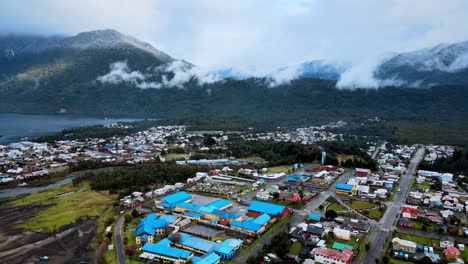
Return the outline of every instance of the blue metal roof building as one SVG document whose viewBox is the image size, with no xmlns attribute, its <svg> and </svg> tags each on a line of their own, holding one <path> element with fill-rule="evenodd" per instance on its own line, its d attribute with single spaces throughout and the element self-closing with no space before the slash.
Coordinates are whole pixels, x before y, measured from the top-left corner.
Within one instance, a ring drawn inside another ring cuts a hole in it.
<svg viewBox="0 0 468 264">
<path fill-rule="evenodd" d="M 352 191 L 352 190 L 354 186 L 354 185 L 347 184 L 341 183 L 337 183 L 335 187 L 336 189 L 348 191 Z"/>
<path fill-rule="evenodd" d="M 271 217 L 267 214 L 265 213 L 261 215 L 251 221 L 253 223 L 255 223 L 263 226 L 264 225 L 268 223 L 271 219 Z"/>
<path fill-rule="evenodd" d="M 311 212 L 308 217 L 308 220 L 317 221 L 317 222 L 321 220 L 321 214 L 317 212 Z"/>
<path fill-rule="evenodd" d="M 157 243 L 145 243 L 142 249 L 142 251 L 151 255 L 155 255 L 158 258 L 174 261 L 184 260 L 185 261 L 191 258 L 193 254 L 192 252 L 187 250 L 171 247 L 170 246 L 171 242 L 167 237 Z"/>
<path fill-rule="evenodd" d="M 149 236 L 154 236 L 163 232 L 156 229 L 161 229 L 172 223 L 176 221 L 178 217 L 173 215 L 165 215 L 152 213 L 141 219 L 136 228 L 135 233 L 135 237 L 140 237 L 141 241 L 140 243 L 145 243 Z M 138 239 L 137 242 L 138 244 Z"/>
<path fill-rule="evenodd" d="M 178 204 L 183 202 L 190 201 L 192 198 L 192 196 L 186 192 L 185 191 L 181 191 L 181 192 L 174 193 L 166 196 L 161 199 L 163 201 L 159 204 L 165 207 L 173 208 Z"/>
<path fill-rule="evenodd" d="M 192 262 L 195 264 L 215 264 L 220 262 L 220 256 L 214 253 L 208 253 L 201 257 L 195 257 L 197 256 L 192 257 Z"/>
<path fill-rule="evenodd" d="M 240 221 L 234 220 L 229 224 L 233 227 L 237 227 L 243 229 L 249 230 L 251 231 L 258 232 L 262 226 L 262 225 L 249 221 Z"/>
<path fill-rule="evenodd" d="M 221 209 L 226 208 L 230 206 L 232 206 L 233 202 L 229 200 L 221 199 L 219 199 L 205 205 L 207 207 L 211 207 L 215 209 Z"/>
<path fill-rule="evenodd" d="M 284 179 L 287 181 L 293 182 L 304 181 L 310 178 L 308 177 L 310 176 L 308 176 L 301 174 L 294 174 L 289 176 L 288 176 Z"/>
<path fill-rule="evenodd" d="M 270 215 L 271 216 L 277 216 L 284 213 L 284 212 L 287 208 L 284 206 L 279 205 L 275 204 L 257 201 L 254 201 L 249 205 L 248 210 L 250 212 L 263 214 L 265 213 Z"/>
</svg>

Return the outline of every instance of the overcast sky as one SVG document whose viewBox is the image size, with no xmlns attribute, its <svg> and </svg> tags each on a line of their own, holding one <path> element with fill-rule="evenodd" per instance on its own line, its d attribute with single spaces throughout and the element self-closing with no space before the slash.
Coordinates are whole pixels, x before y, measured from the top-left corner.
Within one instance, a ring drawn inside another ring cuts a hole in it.
<svg viewBox="0 0 468 264">
<path fill-rule="evenodd" d="M 468 0 L 462 0 L 310 0 L 196 0 L 62 0 L 0 0 L 0 33 L 12 32 L 71 35 L 84 31 L 111 28 L 151 43 L 175 58 L 184 59 L 198 65 L 207 67 L 272 68 L 313 59 L 322 59 L 355 62 L 374 60 L 385 53 L 407 51 L 432 46 L 442 42 L 452 42 L 468 40 Z"/>
</svg>

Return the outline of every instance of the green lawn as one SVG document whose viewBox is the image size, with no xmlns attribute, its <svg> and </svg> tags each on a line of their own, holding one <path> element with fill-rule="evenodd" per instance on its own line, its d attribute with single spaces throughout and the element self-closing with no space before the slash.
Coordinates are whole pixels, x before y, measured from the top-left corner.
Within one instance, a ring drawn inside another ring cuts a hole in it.
<svg viewBox="0 0 468 264">
<path fill-rule="evenodd" d="M 337 212 L 342 211 L 347 211 L 347 209 L 342 205 L 338 203 L 334 203 L 330 204 L 327 208 L 327 210 L 333 210 Z"/>
<path fill-rule="evenodd" d="M 166 155 L 163 157 L 167 160 L 173 160 L 171 159 L 178 160 L 182 160 L 186 157 L 189 157 L 189 154 L 177 153 L 170 153 Z"/>
<path fill-rule="evenodd" d="M 290 254 L 297 255 L 301 249 L 302 247 L 302 246 L 301 242 L 298 241 L 294 243 L 290 246 L 289 251 Z"/>
<path fill-rule="evenodd" d="M 363 214 L 370 218 L 375 219 L 380 219 L 382 217 L 386 210 L 386 208 L 382 209 L 378 208 L 376 209 L 371 209 L 367 211 L 369 212 L 363 212 Z"/>
<path fill-rule="evenodd" d="M 399 237 L 399 238 L 415 242 L 416 243 L 422 245 L 430 245 L 434 246 L 439 247 L 440 243 L 440 241 L 435 239 L 431 239 L 431 238 L 413 235 L 401 233 L 396 232 L 395 237 Z"/>
<path fill-rule="evenodd" d="M 114 250 L 110 250 L 106 251 L 103 255 L 103 263 L 106 264 L 115 264 L 117 263 L 117 259 L 115 251 L 115 247 Z"/>
<path fill-rule="evenodd" d="M 430 185 L 431 185 L 429 182 L 425 181 L 421 183 L 417 183 L 417 181 L 415 187 L 423 189 L 430 189 Z"/>
<path fill-rule="evenodd" d="M 377 207 L 375 206 L 379 206 L 373 202 L 367 201 L 357 200 L 354 200 L 350 201 L 346 201 L 345 203 L 354 209 L 357 210 L 372 208 Z"/>
<path fill-rule="evenodd" d="M 192 131 L 193 134 L 198 135 L 203 135 L 205 134 L 210 135 L 214 135 L 219 134 L 219 131 L 215 131 L 205 130 L 206 131 L 201 130 L 199 131 Z"/>
<path fill-rule="evenodd" d="M 413 223 L 414 226 L 412 227 L 415 229 L 422 230 L 423 224 L 423 222 L 422 221 L 412 220 L 411 223 Z M 430 221 L 429 220 L 426 224 L 426 231 L 431 232 L 435 229 L 437 225 L 434 223 Z"/>
<path fill-rule="evenodd" d="M 292 169 L 292 167 L 288 165 L 283 165 L 279 166 L 273 167 L 268 168 L 267 174 L 268 173 L 277 173 L 281 172 L 288 173 L 288 170 Z"/>
<path fill-rule="evenodd" d="M 241 160 L 243 160 L 251 162 L 265 162 L 267 161 L 262 158 L 257 156 L 251 156 L 253 157 L 249 157 L 240 159 Z"/>
<path fill-rule="evenodd" d="M 30 230 L 42 229 L 46 232 L 50 232 L 57 228 L 67 224 L 73 223 L 82 216 L 102 216 L 112 204 L 113 198 L 103 192 L 92 191 L 85 187 L 74 187 L 68 185 L 50 189 L 44 192 L 33 194 L 12 202 L 12 206 L 18 206 L 30 204 L 46 204 L 52 206 L 38 213 L 29 219 L 25 219 L 25 222 L 17 225 L 18 227 Z M 57 197 L 58 194 L 65 194 Z"/>
<path fill-rule="evenodd" d="M 464 251 L 460 252 L 463 254 L 461 255 L 462 259 L 466 262 L 464 263 L 468 263 L 468 249 L 466 248 L 465 247 Z"/>
<path fill-rule="evenodd" d="M 413 263 L 413 262 L 401 260 L 393 258 L 390 258 L 390 264 L 406 264 Z"/>
</svg>

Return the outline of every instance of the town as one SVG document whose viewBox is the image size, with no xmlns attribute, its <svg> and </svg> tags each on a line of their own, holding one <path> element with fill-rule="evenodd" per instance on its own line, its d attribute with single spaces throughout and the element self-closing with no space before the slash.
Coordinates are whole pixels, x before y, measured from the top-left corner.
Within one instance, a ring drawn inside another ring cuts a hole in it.
<svg viewBox="0 0 468 264">
<path fill-rule="evenodd" d="M 109 212 L 109 221 L 103 222 L 100 258 L 102 263 L 263 263 L 333 263 L 340 264 L 363 263 L 463 263 L 468 261 L 468 251 L 464 248 L 468 241 L 468 196 L 465 176 L 449 172 L 424 169 L 422 164 L 433 164 L 441 159 L 448 159 L 456 155 L 456 148 L 452 146 L 391 144 L 385 141 L 365 142 L 362 149 L 339 153 L 337 147 L 327 150 L 325 142 L 344 142 L 343 135 L 330 132 L 326 129 L 345 126 L 345 122 L 337 122 L 326 126 L 258 133 L 251 132 L 191 131 L 186 126 L 160 126 L 128 135 L 109 138 L 88 138 L 84 140 L 61 140 L 53 142 L 24 141 L 0 146 L 2 191 L 0 197 L 14 201 L 7 192 L 13 188 L 20 203 L 29 196 L 21 190 L 32 190 L 49 181 L 67 179 L 69 172 L 73 174 L 73 186 L 78 186 L 72 192 L 54 193 L 53 199 L 72 193 L 107 189 L 92 181 L 96 178 L 107 177 L 103 184 L 110 184 L 135 168 L 171 169 L 164 179 L 149 183 L 145 186 L 128 186 L 108 199 L 115 201 Z M 233 156 L 232 145 L 241 142 L 311 145 L 323 143 L 325 147 L 315 150 L 315 158 L 294 163 L 271 166 L 269 158 Z M 356 153 L 367 157 L 376 163 L 365 163 L 357 159 Z M 170 173 L 184 170 L 184 177 L 170 177 Z M 2 256 L 8 259 L 16 255 L 7 250 Z M 109 128 L 130 126 L 125 124 L 111 124 Z M 354 163 L 367 166 L 357 168 Z M 121 170 L 122 174 L 109 174 Z M 106 190 L 112 193 L 113 187 Z"/>
</svg>

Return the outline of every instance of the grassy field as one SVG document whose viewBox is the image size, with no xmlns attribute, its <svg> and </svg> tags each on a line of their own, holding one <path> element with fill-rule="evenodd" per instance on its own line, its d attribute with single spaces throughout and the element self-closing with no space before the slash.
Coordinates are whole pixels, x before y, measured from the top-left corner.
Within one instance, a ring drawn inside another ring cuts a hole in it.
<svg viewBox="0 0 468 264">
<path fill-rule="evenodd" d="M 390 262 L 388 263 L 393 264 L 406 264 L 413 263 L 413 262 L 401 260 L 393 258 L 390 258 Z"/>
<path fill-rule="evenodd" d="M 380 219 L 385 212 L 387 210 L 381 210 L 380 208 L 378 209 L 372 209 L 367 212 L 369 213 L 365 213 L 364 211 L 364 215 L 368 216 L 367 217 L 375 219 L 378 218 Z"/>
<path fill-rule="evenodd" d="M 373 208 L 377 206 L 379 206 L 373 202 L 367 201 L 357 200 L 353 200 L 355 201 L 346 201 L 345 203 L 349 205 L 351 207 L 356 210 L 366 209 Z"/>
<path fill-rule="evenodd" d="M 67 224 L 73 223 L 82 216 L 100 216 L 109 212 L 109 208 L 112 204 L 113 198 L 103 192 L 91 191 L 88 186 L 84 185 L 77 187 L 68 185 L 50 189 L 46 191 L 26 196 L 11 203 L 14 206 L 19 206 L 33 204 L 46 204 L 52 206 L 38 213 L 33 217 L 18 225 L 19 228 L 34 230 L 42 229 L 46 232 L 50 232 L 57 228 Z"/>
<path fill-rule="evenodd" d="M 173 160 L 171 159 L 178 160 L 182 160 L 186 157 L 189 157 L 189 154 L 177 153 L 170 153 L 166 155 L 163 157 L 167 160 Z"/>
<path fill-rule="evenodd" d="M 283 172 L 288 173 L 288 170 L 292 170 L 292 167 L 287 165 L 283 165 L 279 166 L 273 167 L 268 168 L 267 174 L 268 173 L 276 173 Z"/>
<path fill-rule="evenodd" d="M 193 134 L 198 135 L 205 135 L 203 134 L 211 135 L 215 135 L 221 133 L 218 131 L 202 130 L 198 131 L 192 131 Z"/>
<path fill-rule="evenodd" d="M 333 210 L 337 212 L 342 211 L 347 211 L 347 209 L 342 205 L 338 203 L 331 203 L 327 208 L 327 210 Z"/>
<path fill-rule="evenodd" d="M 257 156 L 251 156 L 253 157 L 249 157 L 240 159 L 240 160 L 244 160 L 250 162 L 265 162 L 267 161 L 262 158 Z"/>
<path fill-rule="evenodd" d="M 108 264 L 115 264 L 117 263 L 117 259 L 115 251 L 115 248 L 114 250 L 110 250 L 106 251 L 103 255 L 103 263 Z"/>
<path fill-rule="evenodd" d="M 468 249 L 467 251 L 466 247 L 464 251 L 462 251 L 462 256 L 461 254 L 462 259 L 466 262 L 464 263 L 468 263 Z"/>
<path fill-rule="evenodd" d="M 430 189 L 430 183 L 426 181 L 425 181 L 421 183 L 416 183 L 415 187 L 420 188 L 425 190 Z"/>
<path fill-rule="evenodd" d="M 415 242 L 415 243 L 423 245 L 430 245 L 438 247 L 440 245 L 440 241 L 435 239 L 431 239 L 431 238 L 413 235 L 401 233 L 397 233 L 396 232 L 395 237 L 399 237 L 399 238 Z"/>
<path fill-rule="evenodd" d="M 289 251 L 290 254 L 297 255 L 301 249 L 302 247 L 302 246 L 301 242 L 298 241 L 294 243 L 290 246 Z"/>
</svg>

